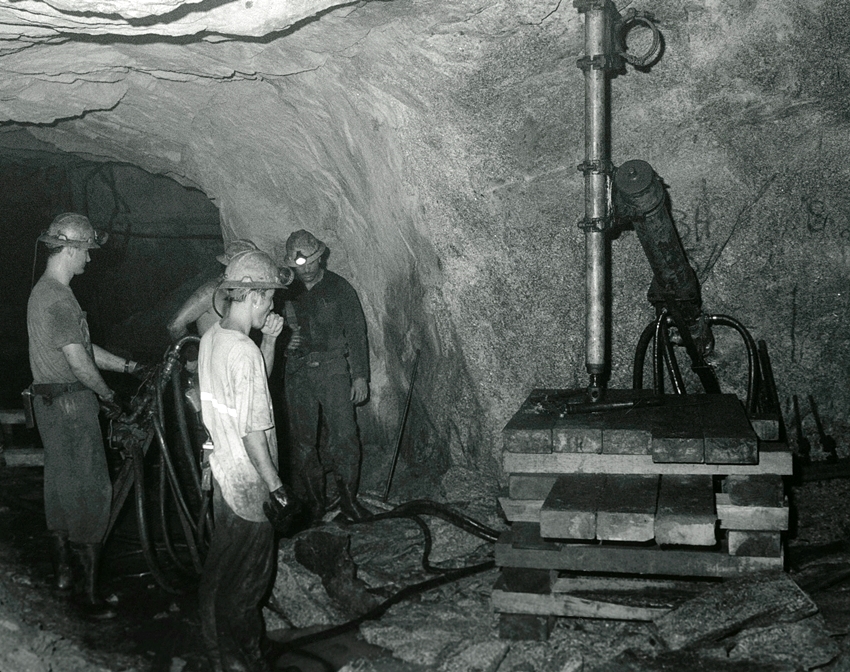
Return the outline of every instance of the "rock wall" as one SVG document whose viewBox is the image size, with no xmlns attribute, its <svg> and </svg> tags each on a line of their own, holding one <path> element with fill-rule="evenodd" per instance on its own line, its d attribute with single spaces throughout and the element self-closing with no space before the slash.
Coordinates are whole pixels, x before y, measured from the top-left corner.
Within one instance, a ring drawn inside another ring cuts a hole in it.
<svg viewBox="0 0 850 672">
<path fill-rule="evenodd" d="M 30 134 L 64 152 L 131 163 L 203 190 L 219 209 L 224 237 L 248 236 L 278 255 L 289 232 L 307 227 L 330 245 L 329 267 L 350 279 L 361 295 L 369 324 L 373 371 L 372 400 L 361 411 L 362 438 L 379 472 L 389 462 L 415 350 L 422 352 L 403 456 L 408 469 L 438 475 L 451 467 L 472 469 L 490 483 L 499 479 L 500 430 L 533 387 L 583 387 L 588 379 L 584 370 L 584 240 L 576 224 L 583 211 L 583 179 L 575 167 L 584 157 L 582 54 L 582 18 L 569 2 L 526 0 L 507 2 L 409 0 L 300 8 L 295 17 L 242 22 L 251 2 L 223 4 L 239 12 L 232 31 L 202 19 L 203 7 L 149 11 L 146 19 L 122 16 L 116 0 L 72 17 L 56 2 L 17 50 L 8 40 L 1 57 L 4 129 L 27 123 Z M 732 315 L 768 344 L 787 415 L 792 394 L 815 396 L 827 429 L 846 446 L 848 251 L 848 86 L 844 0 L 704 2 L 666 0 L 634 7 L 654 12 L 664 36 L 664 55 L 648 72 L 629 71 L 612 82 L 612 157 L 616 165 L 634 157 L 647 160 L 667 183 L 679 232 L 702 282 L 706 311 Z M 633 231 L 624 231 L 612 241 L 612 387 L 629 386 L 634 343 L 653 312 L 644 297 L 652 274 Z M 743 395 L 746 359 L 737 337 L 718 333 L 717 368 L 723 387 Z M 20 13 L 34 1 L 5 7 L 5 21 L 29 26 Z"/>
</svg>

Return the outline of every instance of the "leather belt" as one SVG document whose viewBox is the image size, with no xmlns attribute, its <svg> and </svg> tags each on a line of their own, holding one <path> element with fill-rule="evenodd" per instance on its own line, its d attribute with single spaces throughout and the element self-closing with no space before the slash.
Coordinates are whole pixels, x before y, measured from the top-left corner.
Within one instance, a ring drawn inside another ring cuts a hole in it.
<svg viewBox="0 0 850 672">
<path fill-rule="evenodd" d="M 70 393 L 90 389 L 80 381 L 76 381 L 72 383 L 60 383 L 32 384 L 32 388 L 33 394 L 43 397 L 45 405 L 50 405 L 54 398 Z"/>
</svg>

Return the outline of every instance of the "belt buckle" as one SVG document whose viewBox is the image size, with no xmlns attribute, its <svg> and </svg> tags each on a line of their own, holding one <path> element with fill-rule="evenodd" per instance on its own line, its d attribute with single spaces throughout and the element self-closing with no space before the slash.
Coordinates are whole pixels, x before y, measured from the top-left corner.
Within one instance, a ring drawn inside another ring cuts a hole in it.
<svg viewBox="0 0 850 672">
<path fill-rule="evenodd" d="M 316 361 L 308 361 L 307 363 L 306 361 L 306 366 L 312 368 L 316 368 L 320 366 L 320 362 Z"/>
</svg>

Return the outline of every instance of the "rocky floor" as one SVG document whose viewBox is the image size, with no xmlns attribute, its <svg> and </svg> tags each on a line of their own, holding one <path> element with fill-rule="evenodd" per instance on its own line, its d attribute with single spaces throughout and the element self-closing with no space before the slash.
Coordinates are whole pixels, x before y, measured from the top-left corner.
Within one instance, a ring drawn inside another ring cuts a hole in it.
<svg viewBox="0 0 850 672">
<path fill-rule="evenodd" d="M 581 619 L 558 619 L 547 641 L 517 641 L 500 638 L 497 618 L 490 609 L 489 594 L 497 575 L 492 569 L 418 593 L 385 609 L 380 618 L 367 619 L 333 637 L 291 649 L 285 642 L 350 620 L 357 610 L 358 595 L 368 595 L 374 605 L 406 586 L 432 576 L 421 568 L 422 532 L 411 522 L 365 526 L 357 530 L 328 525 L 324 539 L 348 538 L 347 554 L 357 568 L 355 592 L 347 592 L 348 602 L 328 587 L 329 577 L 319 568 L 311 572 L 297 561 L 309 563 L 310 546 L 302 538 L 281 545 L 281 567 L 289 568 L 291 583 L 306 592 L 298 601 L 287 599 L 279 576 L 267 622 L 277 650 L 276 670 L 295 665 L 305 672 L 345 669 L 349 672 L 456 672 L 477 670 L 493 672 L 540 672 L 684 670 L 850 670 L 850 506 L 850 479 L 835 479 L 796 485 L 792 488 L 793 524 L 788 543 L 788 575 L 813 599 L 819 613 L 798 623 L 751 629 L 686 654 L 664 651 L 655 628 L 651 623 Z M 71 601 L 49 589 L 50 568 L 45 550 L 40 467 L 9 467 L 0 469 L 0 672 L 194 672 L 202 670 L 193 585 L 187 581 L 184 594 L 168 594 L 153 581 L 132 540 L 132 521 L 121 523 L 107 549 L 104 591 L 115 603 L 119 618 L 96 624 L 81 617 Z M 431 560 L 437 564 L 469 564 L 486 560 L 490 545 L 438 520 L 428 519 L 434 538 Z"/>
</svg>

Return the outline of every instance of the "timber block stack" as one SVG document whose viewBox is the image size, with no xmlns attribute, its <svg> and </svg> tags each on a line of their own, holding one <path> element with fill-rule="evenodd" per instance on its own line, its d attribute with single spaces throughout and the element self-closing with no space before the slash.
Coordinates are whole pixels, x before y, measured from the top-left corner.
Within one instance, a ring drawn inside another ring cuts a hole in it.
<svg viewBox="0 0 850 672">
<path fill-rule="evenodd" d="M 545 616 L 588 615 L 587 604 L 577 611 L 553 587 L 563 575 L 652 578 L 688 577 L 714 580 L 758 571 L 783 569 L 782 533 L 788 528 L 788 509 L 782 478 L 792 474 L 792 455 L 786 444 L 774 439 L 781 433 L 762 417 L 754 430 L 741 401 L 733 394 L 668 395 L 659 399 L 645 390 L 608 390 L 603 401 L 610 410 L 580 413 L 584 391 L 542 389 L 534 390 L 503 430 L 503 467 L 508 479 L 508 492 L 499 501 L 511 527 L 496 544 L 496 563 L 503 571 L 494 594 L 494 609 L 502 615 Z M 530 592 L 518 576 L 533 577 L 534 592 Z M 539 587 L 549 579 L 550 587 L 542 592 Z"/>
</svg>

